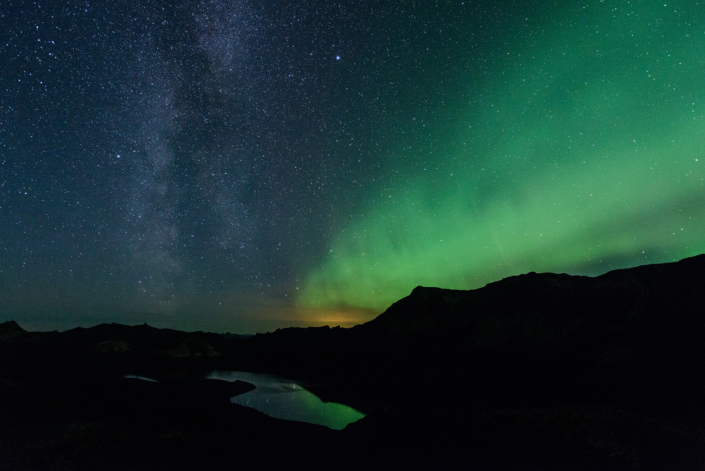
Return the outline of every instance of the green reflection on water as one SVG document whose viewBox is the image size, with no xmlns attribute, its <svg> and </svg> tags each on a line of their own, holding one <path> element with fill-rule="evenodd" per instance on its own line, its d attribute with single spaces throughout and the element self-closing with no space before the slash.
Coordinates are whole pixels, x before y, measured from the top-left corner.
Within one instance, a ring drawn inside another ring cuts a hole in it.
<svg viewBox="0 0 705 471">
<path fill-rule="evenodd" d="M 214 371 L 207 378 L 231 381 L 241 380 L 258 386 L 255 390 L 232 398 L 231 402 L 256 409 L 272 417 L 283 419 L 323 425 L 335 430 L 340 430 L 349 424 L 363 418 L 364 414 L 346 405 L 329 402 L 325 402 L 296 382 L 271 375 L 254 373 L 226 371 Z"/>
</svg>

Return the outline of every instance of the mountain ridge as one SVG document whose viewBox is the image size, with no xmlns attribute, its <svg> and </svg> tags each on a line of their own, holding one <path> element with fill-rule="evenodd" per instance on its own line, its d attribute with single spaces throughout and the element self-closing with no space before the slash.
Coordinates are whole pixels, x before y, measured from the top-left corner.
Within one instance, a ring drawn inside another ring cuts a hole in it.
<svg viewBox="0 0 705 471">
<path fill-rule="evenodd" d="M 22 463 L 38 445 L 30 438 L 17 442 L 16 427 L 23 427 L 53 446 L 36 453 L 37 470 L 58 463 L 66 469 L 92 469 L 110 462 L 110 469 L 132 469 L 128 453 L 141 453 L 155 466 L 167 459 L 175 469 L 196 469 L 205 458 L 212 469 L 230 469 L 233 453 L 257 468 L 263 456 L 271 466 L 301 469 L 387 469 L 392 463 L 404 468 L 492 469 L 697 470 L 705 464 L 705 275 L 705 254 L 676 262 L 617 270 L 595 277 L 529 272 L 468 291 L 418 287 L 370 322 L 350 328 L 289 328 L 245 338 L 210 333 L 107 324 L 61 332 L 27 332 L 13 321 L 0 324 L 0 411 L 6 419 L 0 426 L 0 462 Z M 229 403 L 226 396 L 247 391 L 247 384 L 224 384 L 202 378 L 215 369 L 270 373 L 307 382 L 307 388 L 325 401 L 348 403 L 369 415 L 338 433 L 315 426 L 281 422 Z M 62 456 L 66 440 L 77 450 L 96 442 L 84 459 L 79 451 L 69 456 L 84 467 L 66 466 Z M 97 432 L 90 440 L 75 432 L 75 424 Z M 159 383 L 123 378 L 129 374 L 156 379 Z M 47 423 L 62 433 L 46 436 Z M 155 448 L 138 445 L 148 435 Z"/>
<path fill-rule="evenodd" d="M 705 383 L 681 372 L 705 367 L 705 257 L 701 255 L 677 262 L 618 270 L 595 277 L 530 273 L 497 281 L 479 289 L 466 291 L 418 287 L 370 322 L 348 329 L 286 329 L 256 336 L 240 346 L 236 367 L 256 371 L 273 371 L 278 374 L 354 388 L 378 407 L 424 406 L 418 399 L 432 393 L 433 385 L 466 371 L 475 377 L 475 385 L 467 395 L 479 407 L 495 407 L 501 402 L 495 399 L 503 396 L 511 406 L 542 405 L 553 400 L 646 410 L 656 404 L 672 412 L 679 407 L 664 405 L 658 395 L 673 396 L 683 403 L 679 413 L 686 416 L 696 390 L 705 394 Z M 683 392 L 665 392 L 663 383 L 680 385 Z M 468 380 L 452 379 L 454 390 L 464 389 Z M 522 394 L 507 395 L 501 387 L 522 390 Z M 445 400 L 460 400 L 461 395 L 445 392 Z M 416 376 L 424 376 L 426 386 L 415 384 Z M 409 394 L 410 389 L 424 393 Z"/>
</svg>

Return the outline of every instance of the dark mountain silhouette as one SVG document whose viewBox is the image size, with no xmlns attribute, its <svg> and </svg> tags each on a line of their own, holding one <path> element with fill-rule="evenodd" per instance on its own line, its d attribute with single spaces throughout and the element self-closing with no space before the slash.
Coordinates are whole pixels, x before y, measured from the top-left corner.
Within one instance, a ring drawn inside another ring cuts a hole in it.
<svg viewBox="0 0 705 471">
<path fill-rule="evenodd" d="M 457 386 L 445 388 L 450 399 L 471 398 L 474 404 L 523 406 L 562 403 L 589 402 L 634 408 L 679 410 L 686 416 L 693 416 L 693 406 L 705 392 L 705 377 L 694 373 L 705 366 L 705 255 L 670 264 L 654 265 L 614 271 L 595 278 L 565 275 L 532 273 L 508 278 L 470 292 L 418 287 L 371 322 L 349 329 L 286 329 L 255 337 L 241 345 L 238 367 L 271 371 L 328 383 L 369 386 L 369 396 L 379 398 L 379 384 L 389 385 L 386 407 L 408 400 L 416 405 L 420 390 L 437 390 L 437 382 Z M 675 400 L 667 405 L 660 399 L 666 395 Z"/>
<path fill-rule="evenodd" d="M 166 463 L 176 469 L 233 466 L 232 455 L 242 466 L 335 469 L 379 468 L 502 469 L 703 469 L 705 456 L 705 255 L 670 263 L 614 271 L 595 278 L 546 273 L 515 276 L 470 292 L 418 287 L 371 322 L 350 329 L 332 328 L 284 329 L 247 338 L 110 324 L 64 332 L 27 332 L 12 321 L 0 325 L 0 411 L 6 419 L 0 431 L 0 460 L 27 469 L 53 467 L 72 469 L 108 464 L 107 469 L 148 468 Z M 213 368 L 274 373 L 305 381 L 320 398 L 351 404 L 370 414 L 338 433 L 319 426 L 279 421 L 227 402 L 230 396 L 248 390 L 245 383 L 228 384 L 203 378 Z M 36 450 L 38 441 L 47 445 L 26 462 L 21 450 Z M 123 379 L 127 373 L 158 379 L 159 383 Z M 92 430 L 90 439 L 75 430 Z"/>
<path fill-rule="evenodd" d="M 15 321 L 7 321 L 9 322 L 0 323 L 0 335 L 3 339 L 26 332 L 26 331 L 19 326 Z"/>
</svg>

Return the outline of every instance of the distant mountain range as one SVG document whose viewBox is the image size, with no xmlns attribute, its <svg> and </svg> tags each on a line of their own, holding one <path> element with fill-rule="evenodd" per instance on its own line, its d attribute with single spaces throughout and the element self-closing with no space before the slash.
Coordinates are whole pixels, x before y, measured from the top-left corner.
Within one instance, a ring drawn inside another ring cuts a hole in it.
<svg viewBox="0 0 705 471">
<path fill-rule="evenodd" d="M 242 421 L 252 430 L 248 451 L 238 448 L 247 462 L 259 451 L 257 437 L 300 426 L 248 415 L 224 399 L 247 388 L 243 385 L 224 387 L 201 379 L 213 369 L 269 372 L 306 381 L 321 398 L 351 404 L 370 414 L 338 434 L 310 426 L 296 440 L 281 437 L 277 446 L 289 451 L 302 447 L 295 460 L 270 458 L 272 465 L 286 464 L 309 469 L 316 463 L 323 469 L 391 464 L 419 468 L 440 463 L 446 468 L 481 469 L 630 469 L 701 469 L 705 464 L 705 254 L 673 263 L 617 270 L 595 278 L 546 273 L 515 276 L 469 291 L 418 287 L 371 322 L 351 328 L 292 328 L 246 337 L 110 324 L 64 332 L 26 332 L 13 321 L 0 324 L 0 399 L 26 407 L 39 402 L 58 428 L 71 421 L 97 421 L 109 428 L 119 423 L 131 438 L 144 432 L 145 423 L 120 420 L 104 411 L 102 401 L 85 391 L 121 390 L 131 398 L 124 415 L 153 408 L 156 398 L 171 397 L 155 420 L 188 434 L 208 420 L 227 436 L 222 420 Z M 220 405 L 197 408 L 199 418 L 168 419 L 174 410 L 186 411 L 205 397 Z M 162 381 L 159 386 L 125 385 L 125 374 L 148 376 Z M 211 455 L 211 465 L 218 467 L 220 435 L 216 434 L 204 446 Z M 80 404 L 90 404 L 91 413 L 75 412 L 62 419 L 56 408 L 80 411 Z M 323 440 L 330 448 L 324 459 L 315 455 L 315 443 Z M 106 457 L 94 449 L 90 459 L 99 461 Z M 13 431 L 5 424 L 0 439 Z M 152 401 L 138 406 L 144 394 Z M 41 426 L 30 420 L 29 430 Z M 31 441 L 16 446 L 35 447 Z M 164 436 L 155 440 L 164 447 Z M 149 459 L 160 460 L 154 451 Z"/>
</svg>

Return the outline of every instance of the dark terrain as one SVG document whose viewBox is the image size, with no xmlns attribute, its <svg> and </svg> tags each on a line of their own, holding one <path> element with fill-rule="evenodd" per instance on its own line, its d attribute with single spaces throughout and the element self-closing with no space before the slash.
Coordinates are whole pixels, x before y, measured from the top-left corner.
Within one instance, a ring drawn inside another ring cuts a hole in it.
<svg viewBox="0 0 705 471">
<path fill-rule="evenodd" d="M 615 271 L 595 278 L 535 273 L 512 277 L 469 292 L 419 287 L 371 322 L 349 329 L 333 328 L 284 329 L 268 334 L 246 337 L 112 324 L 60 332 L 26 332 L 14 322 L 0 323 L 0 468 L 5 469 L 303 469 L 462 469 L 693 470 L 705 468 L 705 254 L 678 262 Z M 340 432 L 314 425 L 278 420 L 229 402 L 230 397 L 247 391 L 252 385 L 202 379 L 213 369 L 267 372 L 317 384 L 309 389 L 324 399 L 351 404 L 369 415 Z M 157 379 L 158 383 L 123 378 L 127 373 Z"/>
</svg>

